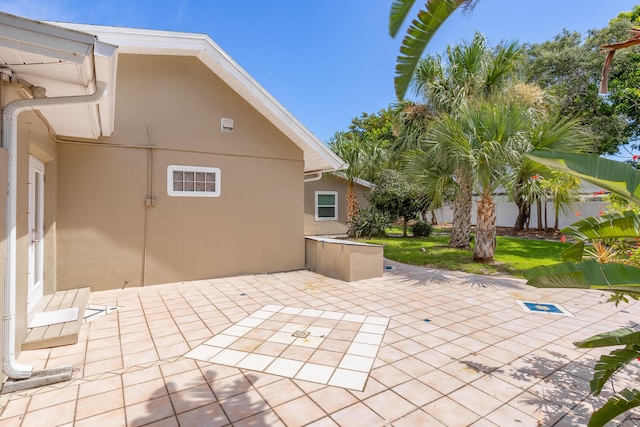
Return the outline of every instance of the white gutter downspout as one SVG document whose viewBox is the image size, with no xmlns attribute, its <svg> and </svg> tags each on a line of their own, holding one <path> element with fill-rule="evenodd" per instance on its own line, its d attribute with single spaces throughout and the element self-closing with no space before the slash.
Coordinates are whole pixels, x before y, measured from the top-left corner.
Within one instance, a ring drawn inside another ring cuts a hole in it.
<svg viewBox="0 0 640 427">
<path fill-rule="evenodd" d="M 305 183 L 310 182 L 312 182 L 320 180 L 322 178 L 323 174 L 324 173 L 320 172 L 319 173 L 304 175 L 304 181 Z"/>
<path fill-rule="evenodd" d="M 102 99 L 107 89 L 107 85 L 102 82 L 97 82 L 95 92 L 90 95 L 35 99 L 26 99 L 14 100 L 4 107 L 2 115 L 2 146 L 8 150 L 8 184 L 6 226 L 6 247 L 7 253 L 5 263 L 4 294 L 2 320 L 3 324 L 2 347 L 2 355 L 3 371 L 10 379 L 22 379 L 31 378 L 33 366 L 19 365 L 15 359 L 16 273 L 17 266 L 16 257 L 17 178 L 17 156 L 18 152 L 17 123 L 17 118 L 20 113 L 26 110 L 37 110 L 62 106 L 96 104 Z"/>
</svg>

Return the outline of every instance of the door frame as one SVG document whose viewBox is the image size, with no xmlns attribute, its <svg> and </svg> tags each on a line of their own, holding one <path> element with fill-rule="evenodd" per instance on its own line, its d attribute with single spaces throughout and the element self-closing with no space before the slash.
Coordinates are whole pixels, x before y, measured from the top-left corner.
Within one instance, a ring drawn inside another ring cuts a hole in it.
<svg viewBox="0 0 640 427">
<path fill-rule="evenodd" d="M 29 178 L 28 185 L 29 189 L 28 212 L 28 277 L 27 310 L 31 312 L 43 295 L 44 287 L 44 201 L 44 184 L 45 170 L 44 163 L 31 155 L 29 157 Z"/>
</svg>

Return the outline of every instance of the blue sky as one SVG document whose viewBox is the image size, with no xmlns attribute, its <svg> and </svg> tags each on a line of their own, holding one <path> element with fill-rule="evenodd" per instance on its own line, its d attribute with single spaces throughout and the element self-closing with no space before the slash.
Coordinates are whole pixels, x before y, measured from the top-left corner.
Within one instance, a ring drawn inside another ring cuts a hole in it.
<svg viewBox="0 0 640 427">
<path fill-rule="evenodd" d="M 203 33 L 207 34 L 228 53 L 291 112 L 324 142 L 337 131 L 346 129 L 352 118 L 364 112 L 376 112 L 395 101 L 393 86 L 394 66 L 401 39 L 392 39 L 388 34 L 388 16 L 391 0 L 173 0 L 96 0 L 91 2 L 72 0 L 0 0 L 0 10 L 34 19 Z M 584 32 L 589 29 L 603 27 L 620 12 L 630 10 L 640 1 L 616 0 L 480 0 L 474 12 L 465 15 L 459 11 L 445 24 L 429 46 L 429 52 L 440 53 L 447 45 L 470 39 L 475 30 L 485 33 L 493 46 L 504 39 L 535 43 L 550 39 L 564 28 Z"/>
</svg>

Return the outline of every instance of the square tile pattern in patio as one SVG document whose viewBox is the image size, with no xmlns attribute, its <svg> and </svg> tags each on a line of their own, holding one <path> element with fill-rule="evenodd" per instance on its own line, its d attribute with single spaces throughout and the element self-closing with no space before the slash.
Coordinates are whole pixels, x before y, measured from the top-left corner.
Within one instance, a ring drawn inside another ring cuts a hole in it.
<svg viewBox="0 0 640 427">
<path fill-rule="evenodd" d="M 0 426 L 214 426 L 347 426 L 352 427 L 457 426 L 587 426 L 590 414 L 615 392 L 609 384 L 600 396 L 591 396 L 589 387 L 594 365 L 606 349 L 575 349 L 574 341 L 623 326 L 634 325 L 640 315 L 640 300 L 616 308 L 602 291 L 575 289 L 539 289 L 526 286 L 523 280 L 501 276 L 482 276 L 389 263 L 396 268 L 380 277 L 351 283 L 325 277 L 309 271 L 252 275 L 95 292 L 91 294 L 91 305 L 118 308 L 83 324 L 77 344 L 21 352 L 17 362 L 32 365 L 37 370 L 73 365 L 73 380 L 13 393 L 0 394 Z M 631 364 L 614 375 L 615 390 L 637 386 L 640 364 Z M 545 304 L 562 304 L 572 315 L 550 315 L 548 309 L 534 314 L 519 307 L 516 300 Z M 636 408 L 614 420 L 615 425 L 626 427 L 639 426 L 640 410 Z M 363 391 L 344 386 L 348 383 L 368 375 Z"/>
<path fill-rule="evenodd" d="M 187 353 L 185 357 L 213 363 L 317 383 L 342 387 L 359 391 L 363 391 L 389 322 L 389 318 L 384 317 L 274 305 L 267 305 L 247 316 Z M 317 359 L 321 363 L 313 363 Z"/>
</svg>

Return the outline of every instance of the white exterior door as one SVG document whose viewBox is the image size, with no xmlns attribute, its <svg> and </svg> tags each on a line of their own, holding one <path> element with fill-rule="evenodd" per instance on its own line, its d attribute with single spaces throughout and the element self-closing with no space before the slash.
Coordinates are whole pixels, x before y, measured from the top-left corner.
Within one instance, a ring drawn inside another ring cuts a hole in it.
<svg viewBox="0 0 640 427">
<path fill-rule="evenodd" d="M 28 221 L 29 230 L 28 241 L 28 311 L 32 310 L 43 295 L 43 288 L 44 224 L 43 220 L 44 208 L 44 164 L 30 155 L 29 160 L 29 198 Z"/>
</svg>

